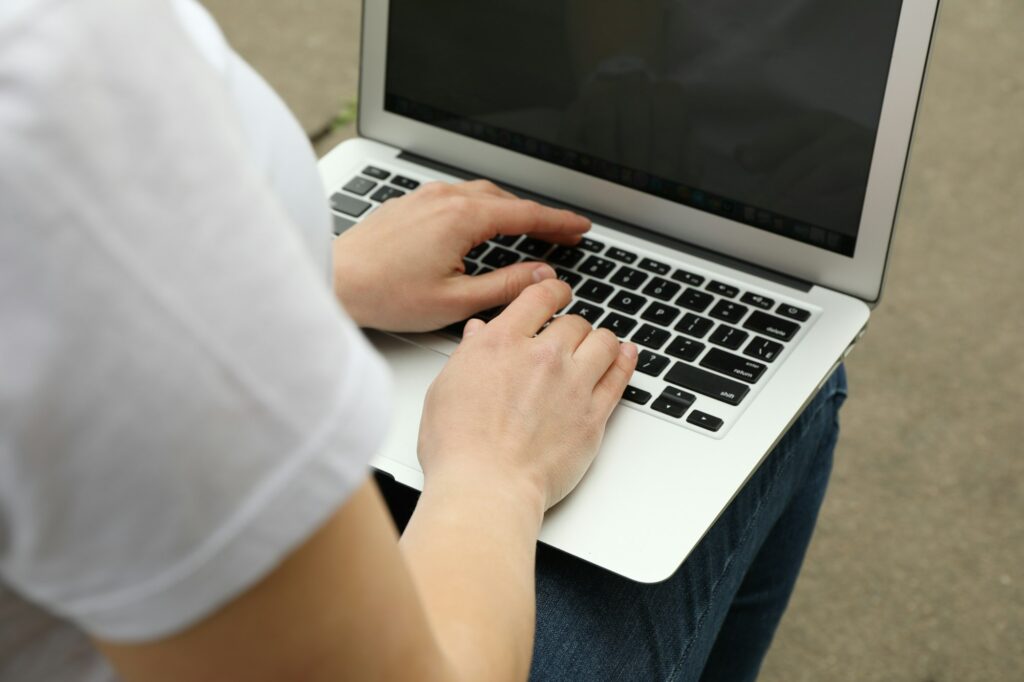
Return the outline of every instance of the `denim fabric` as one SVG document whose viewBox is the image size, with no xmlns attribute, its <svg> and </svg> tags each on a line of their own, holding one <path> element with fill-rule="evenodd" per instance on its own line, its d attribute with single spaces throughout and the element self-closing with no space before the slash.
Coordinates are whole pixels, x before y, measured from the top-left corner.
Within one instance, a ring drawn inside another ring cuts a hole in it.
<svg viewBox="0 0 1024 682">
<path fill-rule="evenodd" d="M 838 431 L 838 413 L 847 393 L 845 370 L 840 366 L 672 578 L 657 584 L 638 584 L 542 544 L 539 548 L 537 562 L 537 630 L 531 681 L 650 680 L 728 682 L 754 680 L 794 587 L 828 482 Z M 415 506 L 416 494 L 383 478 L 378 479 L 398 524 L 402 529 Z"/>
</svg>

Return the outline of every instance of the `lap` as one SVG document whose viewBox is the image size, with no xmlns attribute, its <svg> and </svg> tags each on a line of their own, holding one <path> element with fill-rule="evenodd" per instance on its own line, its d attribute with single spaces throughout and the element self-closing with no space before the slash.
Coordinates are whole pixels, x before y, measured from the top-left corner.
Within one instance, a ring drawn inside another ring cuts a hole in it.
<svg viewBox="0 0 1024 682">
<path fill-rule="evenodd" d="M 545 545 L 539 545 L 537 561 L 537 629 L 531 680 L 698 680 L 725 622 L 743 618 L 736 611 L 737 594 L 749 588 L 767 593 L 775 590 L 774 603 L 756 605 L 753 617 L 770 620 L 764 635 L 769 639 L 796 577 L 829 474 L 838 427 L 837 414 L 846 393 L 845 373 L 841 367 L 826 383 L 673 577 L 656 584 L 635 583 Z M 419 494 L 381 476 L 377 478 L 399 529 L 403 528 L 414 508 Z M 737 656 L 757 657 L 737 667 L 755 672 L 768 642 L 742 641 L 750 636 L 741 623 L 727 629 L 744 644 Z M 734 652 L 720 653 L 720 645 L 712 658 L 715 666 Z"/>
<path fill-rule="evenodd" d="M 539 549 L 537 571 L 537 601 L 538 619 L 532 680 L 698 680 L 735 596 L 769 533 L 796 535 L 796 546 L 777 557 L 770 557 L 764 570 L 775 574 L 770 579 L 784 584 L 783 608 L 798 569 L 828 477 L 837 430 L 837 412 L 845 395 L 845 376 L 841 369 L 828 381 L 674 576 L 659 584 L 638 584 L 542 544 Z M 776 529 L 776 523 L 807 484 L 813 489 L 803 491 L 809 498 L 808 509 L 798 509 L 789 522 L 798 528 Z"/>
</svg>

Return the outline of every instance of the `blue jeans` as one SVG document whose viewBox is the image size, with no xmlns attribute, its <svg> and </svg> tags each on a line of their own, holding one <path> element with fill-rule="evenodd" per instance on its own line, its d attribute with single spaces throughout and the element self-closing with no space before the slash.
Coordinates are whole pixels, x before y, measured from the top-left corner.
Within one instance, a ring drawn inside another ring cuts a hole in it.
<svg viewBox="0 0 1024 682">
<path fill-rule="evenodd" d="M 542 544 L 539 548 L 537 562 L 537 630 L 531 681 L 648 680 L 742 682 L 755 679 L 794 586 L 827 488 L 838 431 L 838 412 L 847 394 L 845 371 L 840 366 L 676 573 L 659 584 L 638 584 Z M 416 502 L 414 493 L 382 479 L 382 488 L 401 529 Z"/>
</svg>

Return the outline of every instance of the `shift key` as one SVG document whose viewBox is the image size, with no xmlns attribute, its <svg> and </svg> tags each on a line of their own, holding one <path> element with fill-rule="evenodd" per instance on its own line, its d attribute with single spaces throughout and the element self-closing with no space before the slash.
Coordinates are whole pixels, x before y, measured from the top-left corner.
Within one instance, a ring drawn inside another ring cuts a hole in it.
<svg viewBox="0 0 1024 682">
<path fill-rule="evenodd" d="M 676 362 L 664 377 L 667 382 L 685 388 L 721 401 L 731 405 L 738 405 L 749 392 L 749 387 L 741 383 L 731 380 L 682 362 Z"/>
</svg>

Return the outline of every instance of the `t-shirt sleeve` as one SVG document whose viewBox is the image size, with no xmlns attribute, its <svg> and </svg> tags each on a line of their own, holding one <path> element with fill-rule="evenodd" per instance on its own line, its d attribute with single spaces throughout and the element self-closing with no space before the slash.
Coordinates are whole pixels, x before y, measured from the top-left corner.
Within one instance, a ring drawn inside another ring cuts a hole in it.
<svg viewBox="0 0 1024 682">
<path fill-rule="evenodd" d="M 52 2 L 29 21 L 3 28 L 0 59 L 0 581 L 101 639 L 142 642 L 182 630 L 251 586 L 318 528 L 366 478 L 367 463 L 385 432 L 388 380 L 384 363 L 340 309 L 298 231 L 250 160 L 222 86 L 182 32 L 165 2 Z"/>
</svg>

